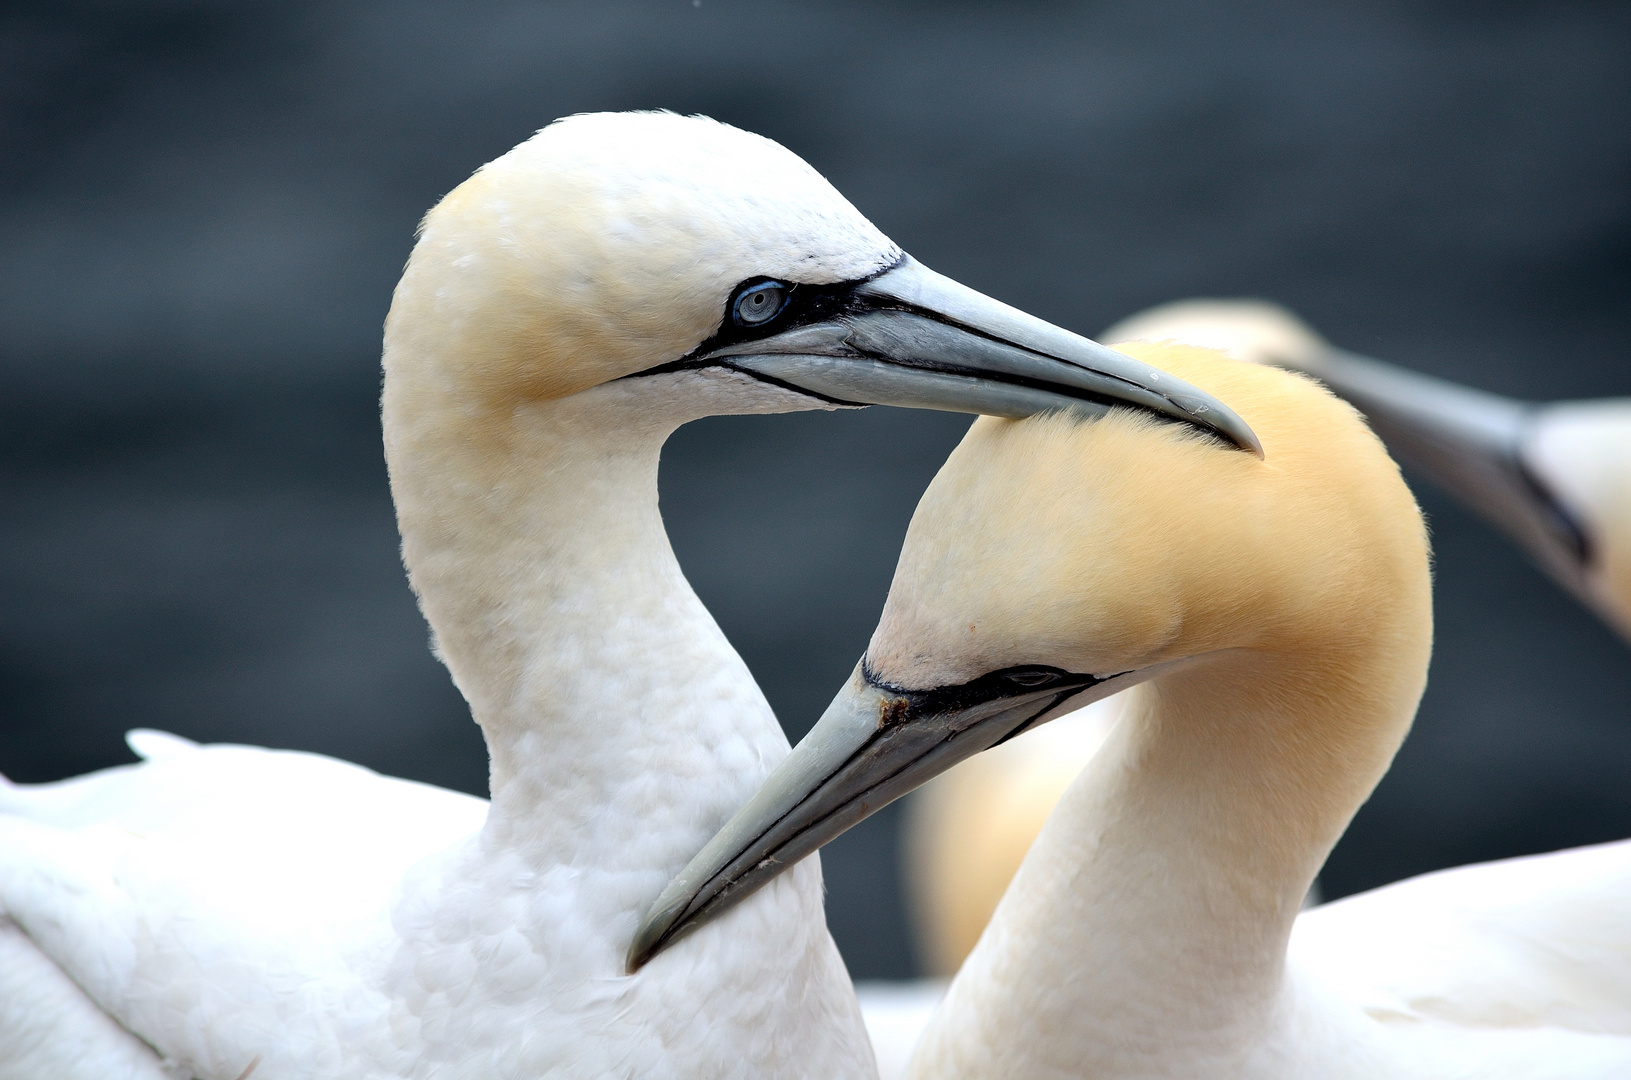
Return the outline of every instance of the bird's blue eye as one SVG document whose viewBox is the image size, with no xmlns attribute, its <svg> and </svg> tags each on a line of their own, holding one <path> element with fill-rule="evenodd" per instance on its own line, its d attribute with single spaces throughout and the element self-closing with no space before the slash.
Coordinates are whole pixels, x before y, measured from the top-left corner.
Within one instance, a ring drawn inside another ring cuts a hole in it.
<svg viewBox="0 0 1631 1080">
<path fill-rule="evenodd" d="M 787 301 L 789 289 L 785 284 L 774 281 L 765 281 L 746 288 L 737 297 L 732 309 L 733 318 L 738 325 L 751 327 L 764 324 L 780 313 Z"/>
</svg>

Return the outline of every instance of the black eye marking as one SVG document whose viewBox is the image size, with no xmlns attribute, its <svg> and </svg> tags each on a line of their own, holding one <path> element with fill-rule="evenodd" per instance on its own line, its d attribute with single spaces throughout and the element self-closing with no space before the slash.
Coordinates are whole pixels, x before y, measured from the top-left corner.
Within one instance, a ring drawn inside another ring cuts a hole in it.
<svg viewBox="0 0 1631 1080">
<path fill-rule="evenodd" d="M 789 302 L 790 286 L 779 281 L 767 279 L 749 283 L 740 288 L 730 305 L 732 319 L 738 326 L 756 328 L 764 325 L 781 313 Z"/>
<path fill-rule="evenodd" d="M 879 678 L 866 657 L 861 661 L 861 676 L 866 685 L 894 696 L 880 720 L 879 731 L 903 727 L 921 718 L 953 717 L 963 712 L 976 724 L 982 709 L 989 716 L 993 707 L 999 710 L 1027 700 L 1032 713 L 990 745 L 999 745 L 1029 729 L 1041 718 L 1072 697 L 1101 684 L 1132 673 L 1124 672 L 1100 676 L 1040 665 L 1018 666 L 990 671 L 967 682 L 917 690 L 897 686 Z"/>
<path fill-rule="evenodd" d="M 745 280 L 726 295 L 720 325 L 714 334 L 681 358 L 622 377 L 635 378 L 709 367 L 732 367 L 728 359 L 723 361 L 711 357 L 716 349 L 775 336 L 806 325 L 837 320 L 865 307 L 852 296 L 855 286 L 878 275 L 867 278 L 829 284 L 810 284 L 758 276 Z M 762 381 L 774 381 L 755 375 Z M 886 273 L 890 266 L 877 272 Z"/>
<path fill-rule="evenodd" d="M 917 690 L 896 686 L 879 679 L 863 657 L 862 676 L 869 685 L 897 696 L 903 703 L 903 719 L 970 709 L 978 705 L 1037 694 L 1051 695 L 1051 700 L 1042 704 L 1041 711 L 1045 712 L 1069 697 L 1125 673 L 1119 673 L 1102 677 L 1035 664 L 993 670 L 964 683 Z"/>
</svg>

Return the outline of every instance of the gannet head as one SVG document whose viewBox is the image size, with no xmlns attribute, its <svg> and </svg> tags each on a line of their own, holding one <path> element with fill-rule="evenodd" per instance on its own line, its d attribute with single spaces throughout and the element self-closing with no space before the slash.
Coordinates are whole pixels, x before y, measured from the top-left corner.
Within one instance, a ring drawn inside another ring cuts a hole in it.
<svg viewBox="0 0 1631 1080">
<path fill-rule="evenodd" d="M 1187 346 L 1139 344 L 1130 352 L 1232 400 L 1264 440 L 1268 459 L 1222 452 L 1209 441 L 1125 410 L 1088 422 L 1065 416 L 978 421 L 935 479 L 914 515 L 881 621 L 851 680 L 791 756 L 663 894 L 636 938 L 635 961 L 654 953 L 677 934 L 723 910 L 855 822 L 961 760 L 1071 709 L 1227 650 L 1304 654 L 1309 650 L 1389 650 L 1404 695 L 1421 689 L 1431 625 L 1424 523 L 1395 465 L 1352 408 L 1305 378 Z"/>
<path fill-rule="evenodd" d="M 891 404 L 1018 417 L 1057 407 L 1097 414 L 1116 404 L 1134 405 L 1258 452 L 1255 436 L 1225 404 L 1150 366 L 1015 310 L 934 273 L 909 258 L 806 163 L 772 141 L 702 118 L 660 113 L 580 115 L 559 121 L 476 173 L 431 211 L 394 297 L 385 336 L 386 404 L 394 414 L 428 411 L 402 403 L 457 399 L 461 417 L 488 405 L 499 415 L 521 403 L 564 398 L 613 381 L 691 370 L 735 373 L 739 382 L 784 392 L 777 408 Z M 733 411 L 717 400 L 708 411 Z"/>
<path fill-rule="evenodd" d="M 1242 455 L 1219 455 L 1211 445 L 1123 410 L 1092 424 L 1061 417 L 976 424 L 940 471 L 914 515 L 884 611 L 862 664 L 877 683 L 919 690 L 963 685 L 998 672 L 1017 687 L 1054 685 L 1037 672 L 1047 668 L 1107 680 L 1145 672 L 1220 649 L 1278 649 L 1353 634 L 1352 611 L 1376 598 L 1359 591 L 1427 567 L 1422 521 L 1396 465 L 1351 406 L 1304 378 L 1223 360 L 1214 352 L 1187 346 L 1136 344 L 1129 350 L 1243 402 L 1273 452 L 1273 465 Z"/>
</svg>

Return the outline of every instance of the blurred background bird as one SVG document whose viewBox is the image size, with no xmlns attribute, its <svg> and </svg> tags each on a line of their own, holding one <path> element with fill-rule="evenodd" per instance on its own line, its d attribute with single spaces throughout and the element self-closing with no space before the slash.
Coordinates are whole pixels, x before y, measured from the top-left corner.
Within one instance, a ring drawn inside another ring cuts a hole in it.
<svg viewBox="0 0 1631 1080">
<path fill-rule="evenodd" d="M 377 434 L 380 325 L 421 213 L 469 172 L 555 117 L 586 110 L 660 107 L 707 114 L 779 140 L 827 176 L 887 233 L 935 269 L 1061 325 L 1087 333 L 1148 306 L 1181 296 L 1273 296 L 1342 348 L 1518 400 L 1573 400 L 1631 395 L 1631 85 L 1631 14 L 1622 5 L 1270 4 L 1246 12 L 1197 3 L 968 6 L 734 3 L 229 4 L 10 4 L 0 18 L 0 495 L 0 771 L 18 781 L 48 780 L 131 759 L 121 737 L 131 727 L 331 753 L 390 773 L 484 793 L 487 779 L 480 735 L 428 644 L 402 574 Z M 1411 740 L 1322 873 L 1328 898 L 1439 867 L 1631 834 L 1631 671 L 1620 641 L 1475 517 L 1410 473 L 1434 531 L 1438 633 L 1430 684 Z M 866 646 L 915 500 L 968 424 L 960 417 L 871 411 L 837 417 L 724 418 L 690 426 L 664 449 L 663 512 L 682 566 L 797 738 Z M 901 810 L 892 807 L 825 852 L 829 921 L 854 976 L 891 979 L 925 971 L 911 943 L 898 865 Z"/>
</svg>

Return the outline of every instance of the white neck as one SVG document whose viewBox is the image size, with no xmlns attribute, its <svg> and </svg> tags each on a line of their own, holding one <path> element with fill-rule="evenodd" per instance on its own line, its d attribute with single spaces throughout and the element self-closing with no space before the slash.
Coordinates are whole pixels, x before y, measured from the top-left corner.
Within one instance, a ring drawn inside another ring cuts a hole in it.
<svg viewBox="0 0 1631 1080">
<path fill-rule="evenodd" d="M 1234 649 L 1202 656 L 1132 691 L 1118 728 L 1060 802 L 1036 841 L 919 1048 L 913 1070 L 924 1077 L 1228 1075 L 1275 1021 L 1290 930 L 1307 889 L 1350 817 L 1384 771 L 1408 726 L 1420 689 L 1419 668 L 1385 647 L 1331 658 Z M 1341 704 L 1308 688 L 1335 686 L 1353 690 Z M 1346 677 L 1374 672 L 1372 683 Z"/>
<path fill-rule="evenodd" d="M 460 1017 L 479 1016 L 478 1033 L 510 1025 L 537 1035 L 494 1066 L 505 1075 L 543 1075 L 531 1062 L 563 1039 L 583 1075 L 623 1074 L 636 1062 L 661 1063 L 651 1076 L 782 1075 L 792 1070 L 854 1079 L 876 1075 L 853 991 L 823 918 L 820 868 L 812 858 L 739 909 L 629 977 L 623 964 L 639 918 L 671 879 L 788 752 L 788 743 L 750 674 L 684 579 L 662 527 L 657 498 L 658 458 L 664 438 L 682 422 L 706 414 L 808 407 L 809 400 L 726 373 L 682 373 L 608 383 L 569 397 L 492 405 L 456 382 L 456 372 L 388 351 L 383 423 L 406 564 L 443 658 L 482 728 L 491 754 L 491 808 L 483 833 L 422 868 L 397 902 L 412 964 L 394 969 L 389 983 L 411 993 L 422 967 L 508 951 L 515 963 L 487 965 L 460 976 L 459 1016 L 434 1029 L 456 1043 L 471 1037 Z"/>
<path fill-rule="evenodd" d="M 744 665 L 685 580 L 666 537 L 658 509 L 657 477 L 660 448 L 673 429 L 695 416 L 728 411 L 772 411 L 807 402 L 742 384 L 738 376 L 686 373 L 615 382 L 566 398 L 484 410 L 424 380 L 388 381 L 384 404 L 388 455 L 408 571 L 443 658 L 485 734 L 491 757 L 491 842 L 524 848 L 535 861 L 643 871 L 654 895 L 787 751 L 786 739 Z"/>
</svg>

